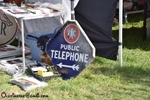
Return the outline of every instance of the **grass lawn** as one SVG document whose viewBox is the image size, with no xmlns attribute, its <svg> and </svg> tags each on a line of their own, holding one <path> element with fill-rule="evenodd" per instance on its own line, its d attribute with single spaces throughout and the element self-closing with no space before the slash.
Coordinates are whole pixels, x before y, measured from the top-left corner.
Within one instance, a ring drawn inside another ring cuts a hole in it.
<svg viewBox="0 0 150 100">
<path fill-rule="evenodd" d="M 150 100 L 150 39 L 143 40 L 143 31 L 142 26 L 143 22 L 142 18 L 142 14 L 137 14 L 135 18 L 135 15 L 130 15 L 128 19 L 129 23 L 123 25 L 123 65 L 121 68 L 119 65 L 119 61 L 114 61 L 99 57 L 96 57 L 94 61 L 83 70 L 77 77 L 78 78 L 67 80 L 63 80 L 60 78 L 53 79 L 48 81 L 48 86 L 46 87 L 39 88 L 26 92 L 22 90 L 18 86 L 10 84 L 9 81 L 12 77 L 5 74 L 6 73 L 0 72 L 0 95 L 5 92 L 8 97 L 4 98 L 0 97 L 1 99 L 2 100 L 20 100 L 24 99 L 33 100 L 39 99 L 37 100 Z M 39 94 L 39 96 L 49 96 L 47 97 L 40 97 L 38 98 L 34 97 L 24 98 L 26 97 L 11 98 L 13 94 L 18 95 L 25 95 L 29 94 L 31 95 L 35 95 Z M 118 26 L 114 26 L 113 28 L 113 32 L 112 33 L 114 38 L 118 39 Z"/>
</svg>

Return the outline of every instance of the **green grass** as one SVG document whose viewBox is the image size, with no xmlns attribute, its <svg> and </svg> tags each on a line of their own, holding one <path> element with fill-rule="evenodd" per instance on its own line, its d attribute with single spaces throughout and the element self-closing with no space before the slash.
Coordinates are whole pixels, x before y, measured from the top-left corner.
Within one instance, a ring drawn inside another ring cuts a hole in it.
<svg viewBox="0 0 150 100">
<path fill-rule="evenodd" d="M 11 79 L 11 77 L 7 75 L 2 72 L 0 72 L 0 93 L 5 92 L 9 94 L 15 93 L 15 95 L 20 94 L 22 95 L 28 93 L 34 95 L 38 93 L 41 95 L 48 95 L 48 98 L 28 98 L 30 100 L 37 100 L 35 99 L 44 100 L 150 100 L 150 39 L 143 40 L 143 31 L 142 26 L 143 22 L 142 19 L 142 15 L 138 14 L 138 17 L 135 18 L 135 15 L 131 15 L 128 19 L 129 23 L 123 25 L 124 29 L 123 30 L 123 65 L 121 68 L 119 65 L 119 61 L 114 61 L 99 57 L 96 57 L 94 61 L 89 65 L 74 79 L 67 80 L 63 80 L 60 78 L 53 79 L 48 81 L 48 86 L 43 88 L 39 88 L 26 92 L 22 90 L 17 86 L 9 83 L 9 79 Z M 118 28 L 119 27 L 115 26 L 112 33 L 114 38 L 118 39 Z M 16 98 L 14 99 L 16 100 L 27 99 L 27 98 Z M 15 98 L 6 98 L 5 97 L 6 100 L 10 99 L 10 100 Z M 4 100 L 5 99 L 3 97 L 2 100 Z"/>
</svg>

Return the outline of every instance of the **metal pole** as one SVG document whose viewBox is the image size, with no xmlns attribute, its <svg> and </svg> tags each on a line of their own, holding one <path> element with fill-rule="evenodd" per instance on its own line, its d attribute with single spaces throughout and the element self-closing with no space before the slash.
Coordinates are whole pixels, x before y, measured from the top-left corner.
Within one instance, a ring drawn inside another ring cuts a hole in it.
<svg viewBox="0 0 150 100">
<path fill-rule="evenodd" d="M 24 21 L 22 17 L 21 20 L 21 26 L 22 30 L 21 28 L 22 40 L 22 54 L 23 66 L 23 75 L 25 72 L 25 47 L 24 34 L 24 26 L 23 21 Z"/>
<path fill-rule="evenodd" d="M 123 21 L 123 0 L 119 0 L 119 43 L 120 41 L 119 50 L 119 64 L 122 68 L 122 36 L 123 32 L 122 29 L 123 31 L 122 27 L 123 23 L 122 25 Z"/>
<path fill-rule="evenodd" d="M 73 14 L 75 14 L 74 7 L 74 0 L 70 0 L 71 2 L 71 19 L 74 20 L 75 19 L 75 15 Z"/>
</svg>

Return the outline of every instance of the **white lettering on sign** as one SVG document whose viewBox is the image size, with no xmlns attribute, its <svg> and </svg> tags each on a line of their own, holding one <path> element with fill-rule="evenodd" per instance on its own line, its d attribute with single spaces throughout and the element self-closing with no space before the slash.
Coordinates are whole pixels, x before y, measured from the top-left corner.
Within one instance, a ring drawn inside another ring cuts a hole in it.
<svg viewBox="0 0 150 100">
<path fill-rule="evenodd" d="M 83 62 L 87 63 L 88 61 L 89 54 L 79 53 L 73 52 L 63 51 L 55 50 L 51 50 L 51 58 L 59 59 L 66 60 L 74 61 Z"/>
<path fill-rule="evenodd" d="M 6 37 L 6 31 L 5 33 L 6 28 L 6 24 L 3 22 L 1 22 L 0 33 L 1 35 L 5 35 Z"/>
<path fill-rule="evenodd" d="M 61 44 L 60 49 L 65 50 L 75 51 L 79 51 L 80 46 L 79 48 L 79 46 L 71 45 L 67 45 Z"/>
<path fill-rule="evenodd" d="M 71 66 L 72 65 L 67 65 L 60 63 L 58 64 L 57 64 L 60 68 L 64 67 L 68 68 L 72 68 L 74 70 L 79 71 L 79 65 L 75 65 L 75 64 Z"/>
</svg>

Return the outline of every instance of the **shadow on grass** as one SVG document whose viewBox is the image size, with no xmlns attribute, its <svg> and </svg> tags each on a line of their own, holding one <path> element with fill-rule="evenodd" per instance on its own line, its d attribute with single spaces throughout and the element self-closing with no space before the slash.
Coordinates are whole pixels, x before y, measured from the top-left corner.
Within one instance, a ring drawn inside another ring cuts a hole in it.
<svg viewBox="0 0 150 100">
<path fill-rule="evenodd" d="M 144 19 L 144 14 L 142 13 L 136 13 L 134 14 L 129 14 L 128 17 L 128 22 L 132 22 L 143 21 Z"/>
<path fill-rule="evenodd" d="M 98 67 L 93 65 L 89 67 L 91 72 L 92 73 L 98 75 L 102 75 L 109 76 L 111 78 L 118 78 L 118 77 L 125 82 L 130 83 L 142 84 L 144 86 L 149 86 L 150 88 L 150 69 L 149 65 L 148 67 L 146 67 L 142 64 L 138 66 L 136 65 L 129 65 L 128 67 L 128 65 L 121 67 L 117 64 L 118 65 L 115 65 L 113 64 L 111 68 L 111 63 L 112 63 L 114 62 L 108 62 L 106 61 L 105 63 L 105 59 L 102 60 L 101 58 L 100 60 L 98 56 L 94 61 L 93 64 L 100 64 L 102 65 Z"/>
<path fill-rule="evenodd" d="M 146 38 L 147 39 L 143 39 L 143 33 L 144 35 L 143 31 L 144 32 L 143 28 L 137 28 L 133 27 L 129 29 L 123 29 L 123 48 L 133 49 L 137 49 L 138 48 L 143 50 L 148 51 L 150 50 L 150 39 Z M 119 37 L 118 32 L 119 34 L 118 30 L 116 30 L 112 32 L 114 39 L 115 37 L 118 41 L 118 35 Z"/>
<path fill-rule="evenodd" d="M 113 68 L 107 67 L 97 67 L 91 68 L 92 73 L 98 74 L 102 74 L 113 78 L 113 77 L 117 77 L 118 75 L 124 80 L 127 82 L 133 83 L 131 82 L 136 83 L 150 86 L 150 69 L 146 68 L 148 69 L 144 68 L 146 69 L 141 68 L 143 67 L 139 67 L 135 66 L 137 67 L 132 66 L 128 67 L 124 66 L 125 67 L 117 67 Z"/>
</svg>

